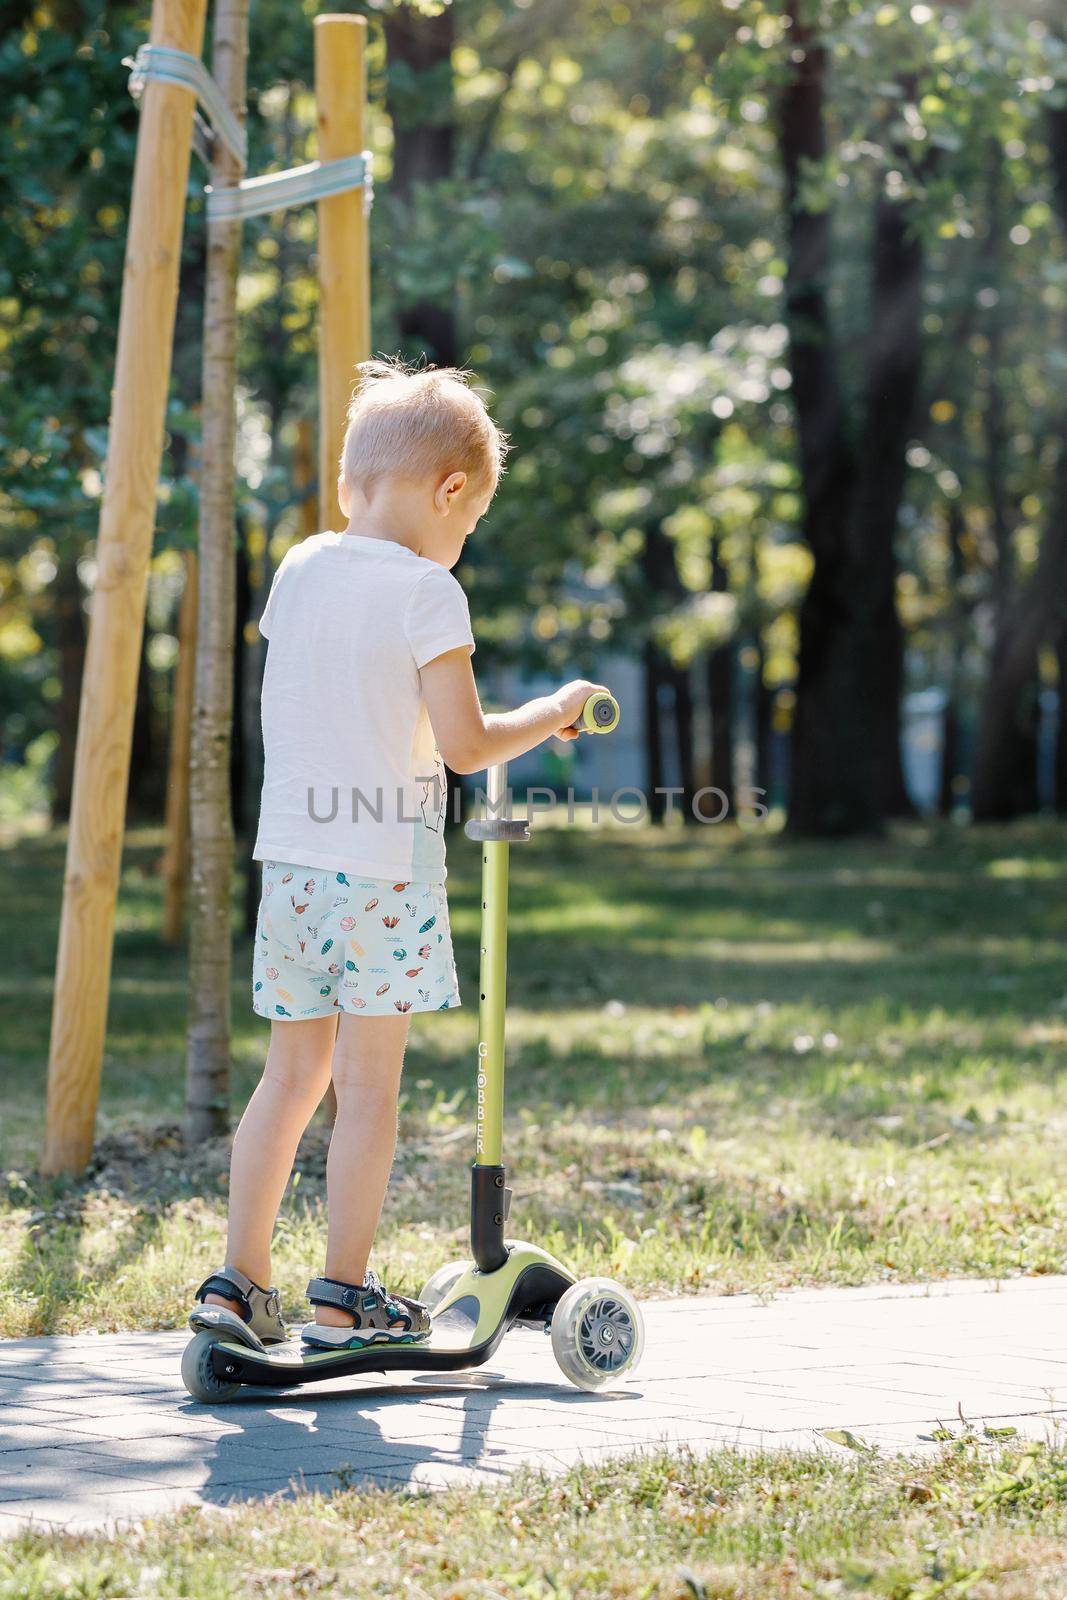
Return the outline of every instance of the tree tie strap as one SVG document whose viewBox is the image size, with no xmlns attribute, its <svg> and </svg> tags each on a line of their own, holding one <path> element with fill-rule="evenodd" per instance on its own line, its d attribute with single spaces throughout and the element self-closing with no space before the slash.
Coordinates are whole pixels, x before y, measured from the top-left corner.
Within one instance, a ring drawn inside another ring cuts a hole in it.
<svg viewBox="0 0 1067 1600">
<path fill-rule="evenodd" d="M 284 171 L 242 180 L 237 187 L 207 188 L 207 215 L 210 222 L 252 218 L 284 208 L 306 205 L 340 193 L 362 187 L 365 211 L 369 213 L 373 192 L 370 150 L 358 154 L 323 163 L 316 162 Z"/>
<path fill-rule="evenodd" d="M 182 50 L 166 46 L 142 44 L 132 59 L 127 58 L 123 63 L 130 66 L 129 90 L 135 100 L 139 100 L 150 80 L 188 88 L 194 95 L 208 122 L 212 135 L 221 141 L 243 171 L 247 165 L 247 135 L 238 118 L 234 115 L 217 83 L 200 59 Z"/>
<path fill-rule="evenodd" d="M 356 188 L 363 189 L 364 211 L 369 213 L 373 194 L 370 150 L 329 162 L 318 162 L 241 181 L 237 186 L 206 189 L 208 221 L 244 220 L 289 207 L 303 206 Z M 197 117 L 198 127 L 193 136 L 199 153 L 210 162 L 212 141 L 219 138 L 243 172 L 247 165 L 247 134 L 232 111 L 213 77 L 198 58 L 173 47 L 144 44 L 124 64 L 130 67 L 129 89 L 134 99 L 139 101 L 149 81 L 172 83 L 192 91 L 205 118 Z"/>
</svg>

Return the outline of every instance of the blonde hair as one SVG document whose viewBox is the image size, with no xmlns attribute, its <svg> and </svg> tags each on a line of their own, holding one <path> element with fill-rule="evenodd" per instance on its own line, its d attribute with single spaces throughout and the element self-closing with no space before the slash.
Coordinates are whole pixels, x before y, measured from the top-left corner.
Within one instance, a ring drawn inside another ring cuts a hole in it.
<svg viewBox="0 0 1067 1600">
<path fill-rule="evenodd" d="M 385 476 L 413 477 L 464 470 L 474 484 L 495 490 L 508 447 L 507 438 L 492 420 L 480 395 L 470 385 L 470 374 L 457 368 L 412 367 L 397 359 L 376 359 L 359 364 L 359 382 L 349 406 L 340 469 L 344 479 L 365 493 Z"/>
</svg>

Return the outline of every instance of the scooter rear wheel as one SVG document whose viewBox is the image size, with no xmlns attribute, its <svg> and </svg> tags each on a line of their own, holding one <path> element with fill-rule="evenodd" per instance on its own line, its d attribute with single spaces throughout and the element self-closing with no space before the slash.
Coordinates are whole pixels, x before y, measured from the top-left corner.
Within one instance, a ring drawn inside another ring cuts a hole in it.
<svg viewBox="0 0 1067 1600">
<path fill-rule="evenodd" d="M 560 1369 L 571 1382 L 583 1390 L 596 1391 L 619 1383 L 637 1366 L 643 1352 L 644 1340 L 643 1318 L 637 1302 L 620 1284 L 605 1278 L 590 1278 L 572 1285 L 561 1297 L 553 1313 L 551 1327 L 553 1351 Z"/>
<path fill-rule="evenodd" d="M 230 1382 L 216 1374 L 212 1362 L 212 1350 L 220 1341 L 216 1332 L 204 1330 L 197 1333 L 182 1352 L 181 1375 L 189 1394 L 195 1399 L 205 1404 L 222 1403 L 231 1399 L 240 1391 L 240 1382 Z"/>
</svg>

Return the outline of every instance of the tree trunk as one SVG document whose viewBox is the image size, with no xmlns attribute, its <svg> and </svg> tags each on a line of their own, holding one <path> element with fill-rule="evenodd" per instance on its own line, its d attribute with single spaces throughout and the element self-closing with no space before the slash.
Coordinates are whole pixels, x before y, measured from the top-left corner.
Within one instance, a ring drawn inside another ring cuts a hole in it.
<svg viewBox="0 0 1067 1600">
<path fill-rule="evenodd" d="M 710 652 L 707 667 L 707 683 L 711 730 L 711 759 L 710 784 L 726 797 L 730 815 L 735 815 L 733 715 L 734 711 L 734 659 L 733 642 L 728 640 Z M 711 588 L 713 592 L 725 593 L 728 588 L 728 574 L 716 540 L 712 556 Z"/>
<path fill-rule="evenodd" d="M 242 925 L 247 936 L 255 935 L 262 881 L 259 865 L 252 857 L 258 825 L 258 809 L 264 770 L 264 756 L 260 705 L 267 644 L 258 631 L 258 623 L 266 604 L 273 576 L 269 556 L 269 528 L 257 528 L 257 555 L 250 576 L 249 616 L 256 621 L 237 641 L 237 648 L 244 651 L 245 661 L 242 677 L 244 757 L 248 831 L 244 844 L 244 883 Z M 294 490 L 307 491 L 300 503 L 300 528 L 302 538 L 318 532 L 318 503 L 315 485 L 315 452 L 313 431 L 310 422 L 300 418 L 292 468 Z M 272 463 L 278 446 L 282 425 L 283 392 L 279 389 L 267 397 Z"/>
<path fill-rule="evenodd" d="M 643 584 L 641 598 L 647 630 L 644 648 L 646 748 L 649 812 L 652 822 L 663 822 L 668 810 L 667 797 L 661 793 L 666 781 L 661 690 L 670 685 L 682 785 L 689 788 L 684 803 L 688 808 L 695 785 L 692 752 L 692 698 L 679 697 L 678 674 L 654 636 L 654 625 L 659 612 L 675 602 L 681 590 L 672 542 L 657 520 L 646 523 L 640 565 Z M 683 737 L 688 749 L 683 750 Z M 689 691 L 688 678 L 684 690 Z"/>
<path fill-rule="evenodd" d="M 992 656 L 978 733 L 973 782 L 973 820 L 1003 822 L 1036 811 L 1038 798 L 1035 751 L 1038 708 L 1037 656 L 1040 630 L 1036 620 L 1039 606 L 1030 617 L 1024 616 L 1026 605 L 1013 608 L 1012 636 Z"/>
<path fill-rule="evenodd" d="M 1056 636 L 1056 646 L 1058 670 L 1058 719 L 1055 752 L 1055 808 L 1061 814 L 1067 814 L 1067 619 L 1061 619 Z M 1050 151 L 1052 162 L 1054 192 L 1061 230 L 1067 231 L 1067 108 L 1053 108 L 1048 114 Z"/>
<path fill-rule="evenodd" d="M 405 6 L 389 10 L 384 18 L 388 61 L 386 104 L 393 126 L 394 140 L 391 191 L 406 201 L 419 184 L 432 184 L 453 174 L 455 147 L 455 114 L 451 57 L 455 42 L 455 15 L 449 8 L 433 16 Z"/>
<path fill-rule="evenodd" d="M 644 649 L 644 703 L 646 778 L 650 820 L 655 823 L 663 822 L 667 803 L 663 791 L 665 781 L 663 757 L 663 743 L 659 688 L 664 678 L 660 651 L 652 638 L 646 641 Z"/>
<path fill-rule="evenodd" d="M 978 730 L 973 783 L 973 813 L 976 821 L 1003 821 L 1037 809 L 1036 728 L 1038 713 L 1038 657 L 1041 646 L 1059 637 L 1067 620 L 1067 414 L 1059 425 L 1060 455 L 1050 511 L 1042 536 L 1037 570 L 1008 608 L 990 666 Z"/>
<path fill-rule="evenodd" d="M 725 796 L 731 815 L 735 807 L 734 755 L 733 719 L 734 713 L 734 664 L 732 643 L 726 643 L 711 651 L 707 663 L 707 685 L 710 716 L 711 746 L 710 785 Z"/>
<path fill-rule="evenodd" d="M 879 831 L 886 816 L 906 808 L 900 752 L 900 702 L 903 644 L 895 597 L 895 538 L 906 469 L 906 449 L 914 413 L 921 359 L 921 247 L 909 208 L 883 191 L 876 202 L 870 322 L 860 431 L 854 438 L 846 416 L 827 299 L 831 216 L 828 207 L 805 209 L 804 182 L 826 160 L 825 106 L 827 53 L 812 29 L 793 14 L 793 68 L 780 105 L 779 134 L 788 209 L 786 302 L 804 503 L 803 531 L 814 558 L 812 579 L 801 607 L 796 719 L 793 746 L 790 823 L 797 832 L 820 835 L 853 835 Z"/>
<path fill-rule="evenodd" d="M 1067 816 L 1067 626 L 1061 626 L 1056 645 L 1058 672 L 1058 710 L 1054 762 L 1054 807 L 1058 814 Z"/>
<path fill-rule="evenodd" d="M 1030 608 L 1027 595 L 1017 595 L 1013 542 L 1013 521 L 1006 484 L 1007 426 L 1001 378 L 1003 360 L 1003 320 L 999 305 L 990 309 L 987 325 L 989 378 L 983 413 L 983 437 L 987 495 L 995 559 L 992 594 L 994 614 L 993 639 L 979 725 L 974 778 L 974 815 L 977 820 L 1005 820 L 1037 810 L 1038 656 L 1041 639 L 1033 635 L 1024 619 Z M 988 225 L 983 254 L 989 283 L 999 283 L 1003 269 L 1004 195 L 1003 155 L 999 143 L 989 142 L 988 155 L 991 165 L 988 199 Z M 1013 638 L 1013 631 L 1022 624 L 1026 638 Z"/>
<path fill-rule="evenodd" d="M 131 760 L 127 802 L 129 817 L 154 819 L 158 815 L 159 777 L 157 754 L 158 743 L 153 688 L 153 674 L 147 657 L 150 632 L 147 620 L 142 639 L 135 699 L 134 719 L 131 746 Z"/>
<path fill-rule="evenodd" d="M 246 656 L 243 678 L 245 767 L 248 801 L 247 822 L 248 828 L 244 852 L 244 887 L 242 925 L 247 936 L 253 936 L 256 927 L 261 886 L 259 865 L 252 857 L 258 825 L 258 806 L 262 787 L 264 764 L 260 702 L 267 645 L 258 631 L 258 619 L 262 614 L 269 592 L 272 575 L 267 550 L 267 535 L 262 530 L 264 550 L 254 566 L 250 600 L 251 617 L 257 619 L 244 638 L 238 637 L 237 646 Z M 272 438 L 276 436 L 280 419 L 275 415 L 272 421 Z M 316 507 L 313 495 L 310 502 L 314 514 Z"/>
<path fill-rule="evenodd" d="M 956 691 L 956 678 L 954 672 L 952 682 L 947 692 L 942 718 L 942 732 L 938 800 L 938 814 L 944 818 L 949 818 L 954 814 L 957 796 L 956 783 L 958 772 L 960 749 L 959 703 Z"/>
<path fill-rule="evenodd" d="M 198 562 L 195 550 L 189 549 L 185 557 L 185 580 L 178 618 L 178 651 L 172 693 L 171 726 L 166 803 L 166 826 L 167 842 L 161 870 L 164 882 L 163 941 L 174 948 L 181 943 L 184 924 L 185 894 L 189 871 L 189 800 L 191 727 L 196 661 Z"/>
<path fill-rule="evenodd" d="M 232 821 L 236 836 L 247 838 L 252 805 L 248 782 L 245 720 L 246 716 L 245 686 L 248 664 L 245 645 L 246 631 L 251 617 L 252 599 L 250 562 L 242 517 L 238 516 L 236 523 L 234 622 L 232 709 L 230 752 L 230 790 Z"/>
<path fill-rule="evenodd" d="M 456 143 L 454 87 L 451 59 L 455 41 L 455 16 L 449 5 L 434 16 L 402 5 L 386 12 L 384 19 L 388 65 L 385 97 L 394 137 L 389 193 L 391 202 L 410 214 L 418 188 L 447 182 L 454 177 Z M 405 348 L 411 354 L 440 366 L 460 365 L 461 349 L 453 285 L 446 303 L 424 296 L 397 307 L 397 324 Z M 446 833 L 463 819 L 469 808 L 469 794 L 461 776 L 446 767 Z"/>
<path fill-rule="evenodd" d="M 59 695 L 56 703 L 55 722 L 57 745 L 52 798 L 52 818 L 54 822 L 66 821 L 70 814 L 78 714 L 86 641 L 86 633 L 81 584 L 74 550 L 66 547 L 59 552 L 54 591 L 54 605 L 59 673 Z"/>
<path fill-rule="evenodd" d="M 827 159 L 824 119 L 827 52 L 797 15 L 792 15 L 793 65 L 779 106 L 779 144 L 785 179 L 787 251 L 786 314 L 804 504 L 801 529 L 813 556 L 813 573 L 799 612 L 799 654 L 791 787 L 790 826 L 802 834 L 848 834 L 874 830 L 880 821 L 859 694 L 847 566 L 849 519 L 855 467 L 847 431 L 827 298 L 830 249 L 830 210 L 805 208 L 802 193 L 806 173 Z"/>
<path fill-rule="evenodd" d="M 773 713 L 773 696 L 765 681 L 765 654 L 762 641 L 757 639 L 758 666 L 755 673 L 754 694 L 754 739 L 755 755 L 753 781 L 756 788 L 764 791 L 760 799 L 769 804 L 772 783 L 771 762 L 771 748 Z"/>
<path fill-rule="evenodd" d="M 1004 446 L 998 375 L 994 361 L 1001 322 L 995 313 L 992 323 L 991 384 L 986 411 L 986 459 L 997 556 L 994 596 L 996 611 L 994 641 L 979 723 L 973 779 L 973 812 L 976 820 L 1002 821 L 1037 809 L 1038 656 L 1042 645 L 1059 641 L 1067 622 L 1064 611 L 1067 582 L 1067 414 L 1061 417 L 1059 431 L 1061 453 L 1052 501 L 1042 538 L 1037 572 L 1021 593 L 1011 594 L 1014 576 L 1010 547 L 1010 525 L 1003 488 L 1002 454 Z M 1062 232 L 1067 234 L 1067 108 L 1052 108 L 1047 115 L 1054 198 Z M 1000 238 L 999 222 L 1002 161 L 999 148 L 993 152 L 994 166 L 990 203 L 990 236 L 986 252 L 995 268 Z"/>
<path fill-rule="evenodd" d="M 454 92 L 451 59 L 455 41 L 455 15 L 450 5 L 432 16 L 416 8 L 401 6 L 387 10 L 384 20 L 388 61 L 386 102 L 394 134 L 390 195 L 394 204 L 410 209 L 418 188 L 446 182 L 454 177 L 456 138 Z M 438 365 L 458 365 L 460 350 L 453 290 L 447 303 L 424 296 L 398 308 L 397 321 L 404 342 Z"/>
<path fill-rule="evenodd" d="M 667 677 L 673 690 L 674 723 L 679 766 L 679 781 L 683 792 L 680 801 L 684 821 L 689 825 L 698 821 L 692 807 L 696 789 L 694 739 L 694 713 L 691 677 L 689 668 L 670 666 Z"/>
<path fill-rule="evenodd" d="M 892 198 L 883 190 L 876 201 L 872 267 L 872 290 L 867 360 L 868 382 L 853 517 L 853 576 L 860 627 L 860 658 L 856 665 L 865 683 L 876 801 L 880 816 L 901 816 L 914 812 L 904 782 L 901 749 L 901 700 L 903 685 L 903 633 L 896 603 L 896 532 L 907 472 L 906 453 L 914 425 L 922 362 L 922 244 L 914 216 L 906 202 Z"/>
<path fill-rule="evenodd" d="M 950 817 L 955 810 L 960 763 L 960 705 L 963 679 L 964 619 L 960 595 L 964 571 L 962 542 L 964 530 L 964 518 L 959 497 L 949 502 L 947 513 L 947 533 L 949 548 L 949 578 L 951 593 L 949 627 L 949 661 L 946 690 L 946 701 L 943 714 L 938 807 L 940 816 Z"/>
<path fill-rule="evenodd" d="M 209 223 L 203 354 L 203 435 L 201 472 L 199 610 L 191 773 L 192 906 L 185 1136 L 191 1145 L 225 1132 L 228 1125 L 230 1035 L 231 908 L 234 842 L 229 789 L 235 607 L 235 539 L 234 494 L 236 291 L 241 221 Z M 247 0 L 219 0 L 215 14 L 212 71 L 232 109 L 243 120 L 248 40 Z M 220 143 L 212 163 L 212 185 L 233 185 L 241 177 L 236 163 Z"/>
</svg>

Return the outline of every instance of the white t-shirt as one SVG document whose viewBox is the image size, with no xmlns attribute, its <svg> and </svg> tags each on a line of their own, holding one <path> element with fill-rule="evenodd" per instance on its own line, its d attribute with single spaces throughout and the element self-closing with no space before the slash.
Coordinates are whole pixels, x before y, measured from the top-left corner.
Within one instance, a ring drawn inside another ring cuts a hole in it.
<svg viewBox="0 0 1067 1600">
<path fill-rule="evenodd" d="M 451 572 L 394 541 L 327 531 L 290 549 L 278 568 L 259 627 L 269 643 L 261 698 L 265 767 L 259 826 L 254 857 L 401 881 L 440 883 L 445 879 L 445 775 L 421 692 L 420 668 L 447 650 L 474 646 L 465 594 Z"/>
</svg>

